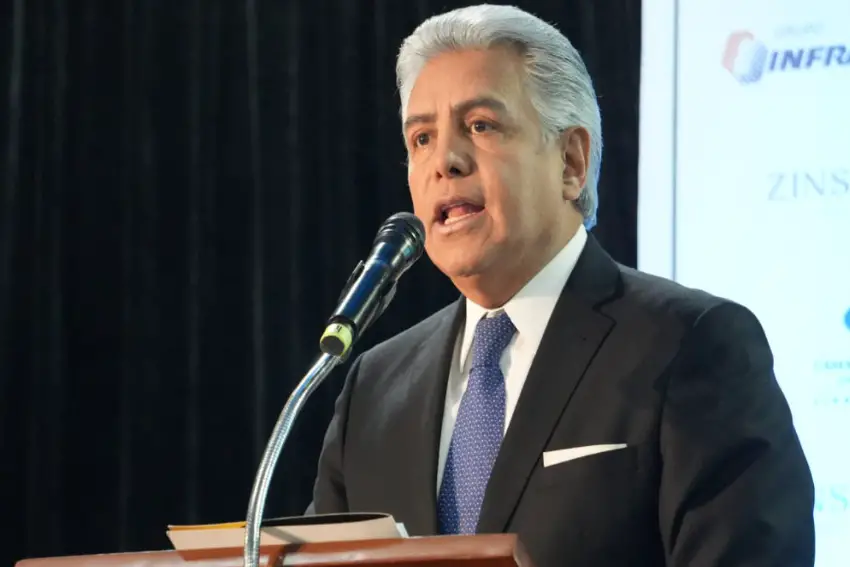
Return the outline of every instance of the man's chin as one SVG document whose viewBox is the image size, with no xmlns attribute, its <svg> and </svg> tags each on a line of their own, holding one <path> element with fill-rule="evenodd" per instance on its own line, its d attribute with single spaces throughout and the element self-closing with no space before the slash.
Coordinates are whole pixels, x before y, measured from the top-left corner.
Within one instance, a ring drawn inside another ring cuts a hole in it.
<svg viewBox="0 0 850 567">
<path fill-rule="evenodd" d="M 441 261 L 434 261 L 435 265 L 444 275 L 453 280 L 472 278 L 480 275 L 486 270 L 486 263 L 483 258 L 451 258 Z"/>
<path fill-rule="evenodd" d="M 500 247 L 479 239 L 451 244 L 440 243 L 436 246 L 426 244 L 426 252 L 434 265 L 446 276 L 453 280 L 478 277 L 491 270 L 494 264 L 500 256 Z"/>
</svg>

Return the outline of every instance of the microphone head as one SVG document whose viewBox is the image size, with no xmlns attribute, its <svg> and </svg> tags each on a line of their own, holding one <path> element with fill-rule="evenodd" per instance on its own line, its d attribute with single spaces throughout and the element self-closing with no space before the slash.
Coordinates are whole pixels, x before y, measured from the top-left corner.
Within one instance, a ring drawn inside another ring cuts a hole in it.
<svg viewBox="0 0 850 567">
<path fill-rule="evenodd" d="M 424 226 L 420 219 L 410 212 L 399 212 L 389 217 L 381 226 L 375 238 L 374 244 L 382 243 L 397 246 L 402 254 L 404 265 L 401 270 L 403 272 L 419 259 L 424 249 L 425 233 Z"/>
</svg>

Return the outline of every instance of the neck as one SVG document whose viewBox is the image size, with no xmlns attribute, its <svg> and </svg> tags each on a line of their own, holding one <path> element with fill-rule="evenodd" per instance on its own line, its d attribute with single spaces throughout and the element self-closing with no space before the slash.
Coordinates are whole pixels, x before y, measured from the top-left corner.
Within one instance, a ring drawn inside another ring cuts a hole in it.
<svg viewBox="0 0 850 567">
<path fill-rule="evenodd" d="M 497 262 L 487 270 L 474 275 L 457 277 L 451 280 L 463 296 L 486 309 L 496 309 L 502 307 L 514 296 L 566 246 L 576 233 L 579 227 L 577 224 L 554 235 L 548 235 L 542 238 L 532 246 L 526 248 L 523 253 L 515 254 L 513 262 Z"/>
</svg>

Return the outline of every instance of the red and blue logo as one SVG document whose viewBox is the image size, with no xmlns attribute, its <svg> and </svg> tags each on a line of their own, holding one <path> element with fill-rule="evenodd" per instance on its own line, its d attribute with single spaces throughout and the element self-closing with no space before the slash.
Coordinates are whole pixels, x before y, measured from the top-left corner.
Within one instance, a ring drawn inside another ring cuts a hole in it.
<svg viewBox="0 0 850 567">
<path fill-rule="evenodd" d="M 771 49 L 749 31 L 736 31 L 731 34 L 727 40 L 722 62 L 723 66 L 739 83 L 746 84 L 758 82 L 767 74 L 772 73 L 843 67 L 850 70 L 850 44 L 816 45 L 779 49 Z"/>
</svg>

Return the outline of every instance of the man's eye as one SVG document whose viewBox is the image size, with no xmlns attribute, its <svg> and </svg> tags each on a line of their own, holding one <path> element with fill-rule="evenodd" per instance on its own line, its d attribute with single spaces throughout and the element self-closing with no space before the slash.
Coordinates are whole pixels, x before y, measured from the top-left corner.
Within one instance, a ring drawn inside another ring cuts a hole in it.
<svg viewBox="0 0 850 567">
<path fill-rule="evenodd" d="M 419 146 L 423 146 L 428 144 L 430 140 L 429 134 L 425 133 L 419 133 L 414 139 L 414 145 L 418 147 Z"/>
<path fill-rule="evenodd" d="M 494 129 L 490 123 L 483 121 L 479 120 L 471 123 L 471 131 L 478 133 L 484 133 L 488 131 Z"/>
</svg>

